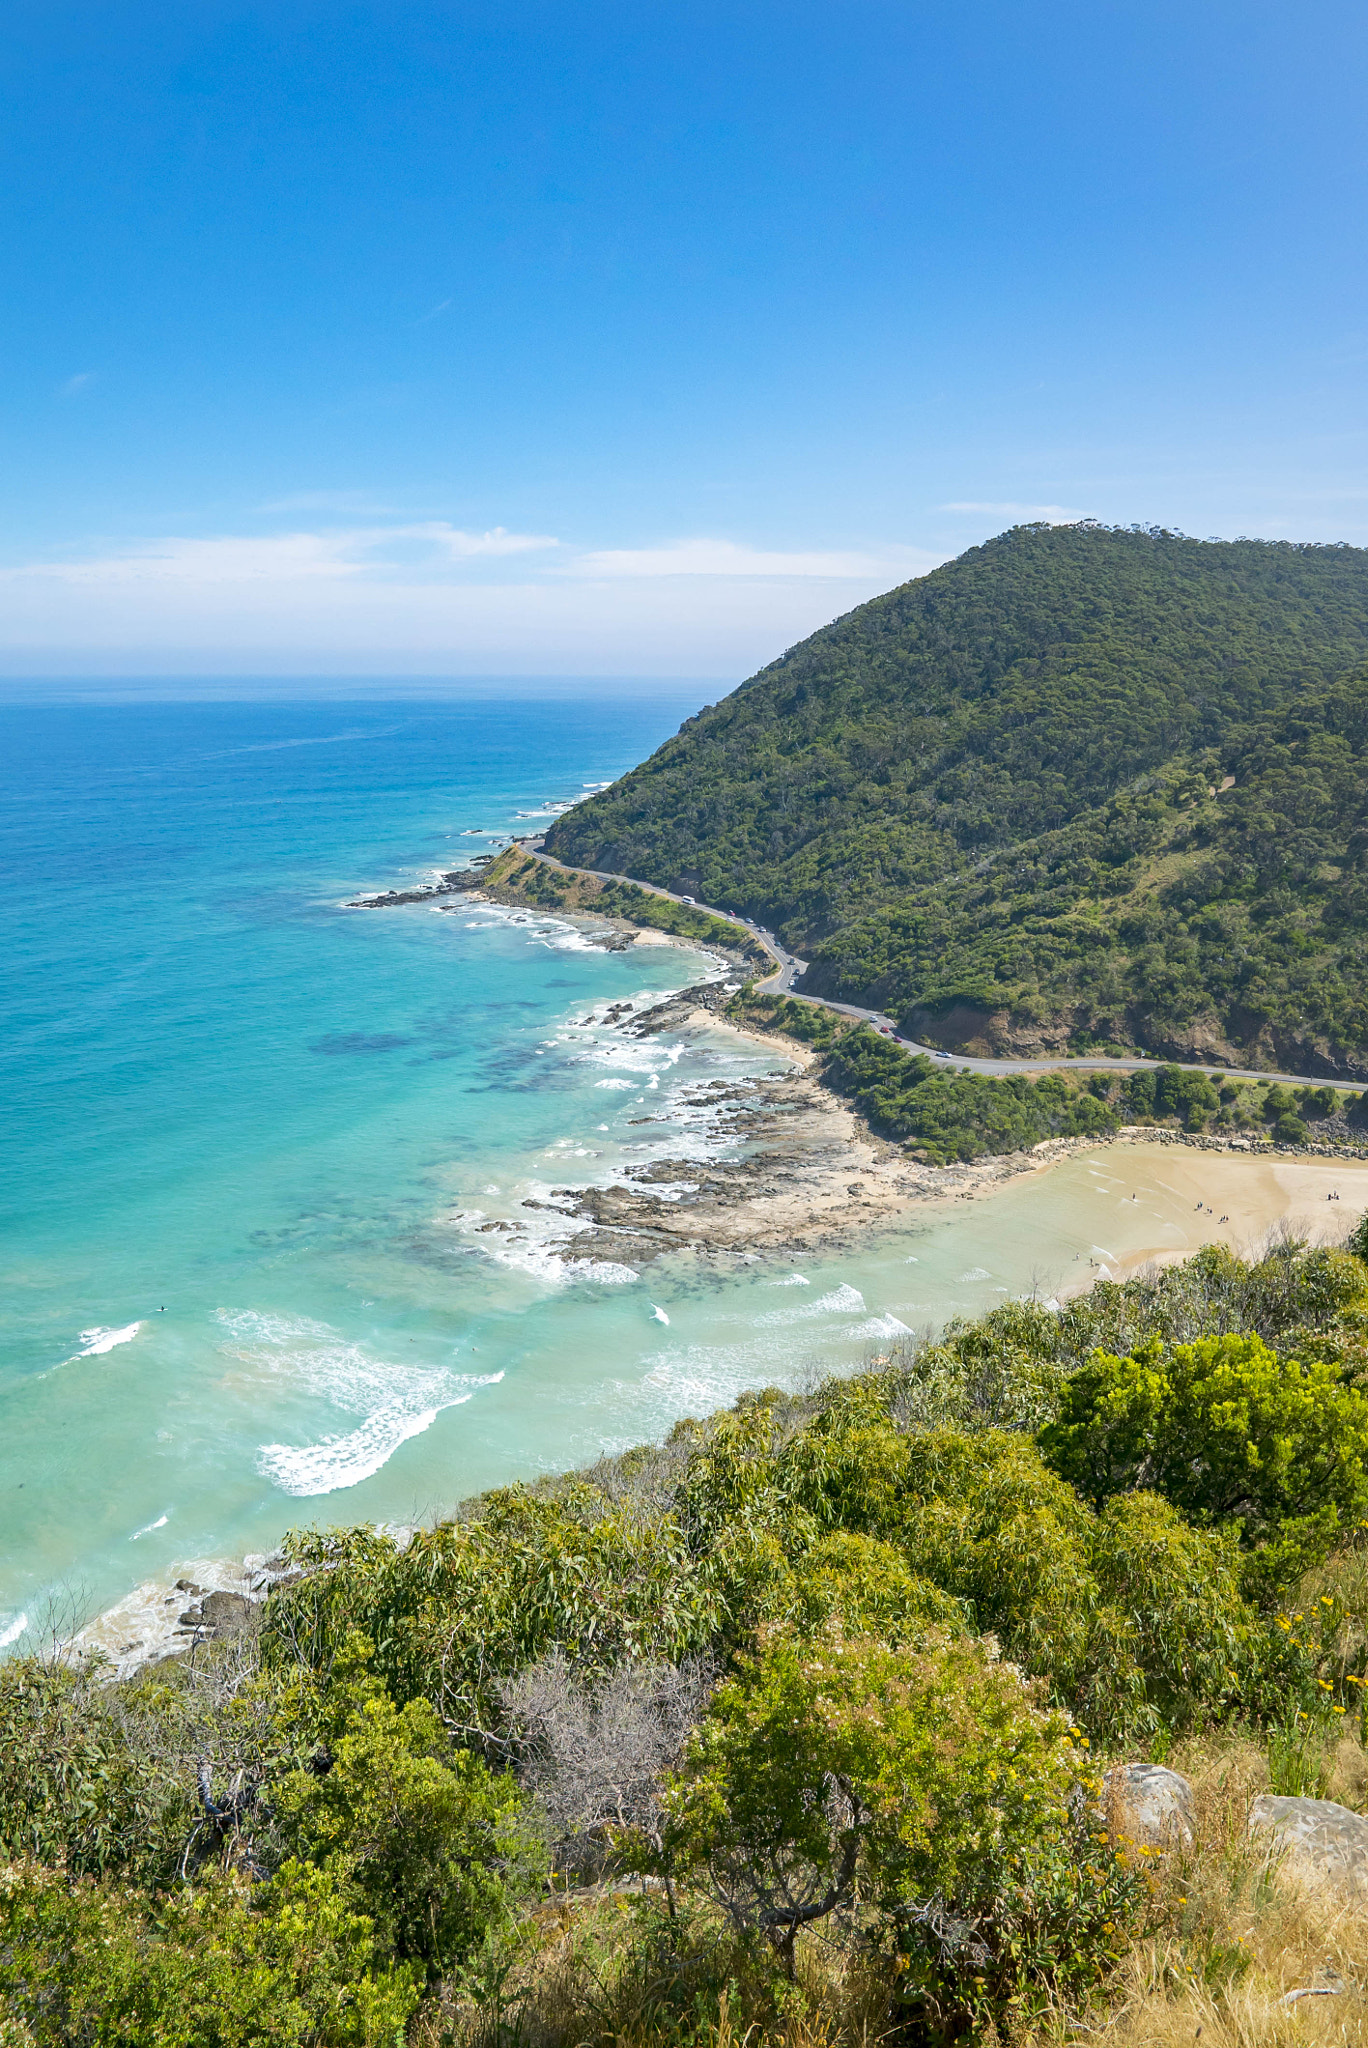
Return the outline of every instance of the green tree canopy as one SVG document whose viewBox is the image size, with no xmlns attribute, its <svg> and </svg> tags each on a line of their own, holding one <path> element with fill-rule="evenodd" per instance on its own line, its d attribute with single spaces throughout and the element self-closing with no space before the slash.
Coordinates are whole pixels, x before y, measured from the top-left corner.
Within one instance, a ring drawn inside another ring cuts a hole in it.
<svg viewBox="0 0 1368 2048">
<path fill-rule="evenodd" d="M 1345 1384 L 1336 1364 L 1278 1355 L 1256 1335 L 1227 1334 L 1176 1346 L 1167 1354 L 1157 1336 L 1128 1358 L 1097 1351 L 1065 1387 L 1058 1419 L 1041 1431 L 1041 1450 L 1057 1472 L 1096 1506 L 1132 1488 L 1152 1488 L 1199 1522 L 1236 1522 L 1248 1546 L 1285 1536 L 1291 1525 L 1320 1532 L 1327 1543 L 1337 1529 L 1357 1522 L 1368 1508 L 1368 1396 Z"/>
</svg>

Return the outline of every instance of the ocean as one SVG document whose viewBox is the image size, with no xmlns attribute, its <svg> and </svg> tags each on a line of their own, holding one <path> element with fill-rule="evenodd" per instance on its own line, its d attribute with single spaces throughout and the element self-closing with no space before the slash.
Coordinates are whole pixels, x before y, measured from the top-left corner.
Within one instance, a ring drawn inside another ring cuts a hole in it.
<svg viewBox="0 0 1368 2048">
<path fill-rule="evenodd" d="M 488 1486 L 592 1461 L 760 1386 L 851 1368 L 890 1337 L 1058 1280 L 1144 1227 L 1182 1241 L 1177 1218 L 1124 1208 L 1107 1162 L 1078 1157 L 1042 1183 L 1014 1183 L 984 1203 L 947 1205 L 849 1255 L 568 1268 L 556 1211 L 525 1208 L 561 1184 L 613 1180 L 625 1161 L 707 1156 L 730 1143 L 696 1101 L 700 1080 L 744 1081 L 775 1069 L 775 1055 L 722 1029 L 631 1038 L 623 1017 L 724 966 L 684 947 L 606 951 L 573 922 L 445 900 L 383 911 L 346 909 L 350 896 L 413 885 L 548 817 L 646 756 L 697 703 L 659 695 L 591 699 L 1 706 L 4 1030 L 0 1043 L 0 1642 L 22 1647 L 196 1561 L 268 1549 L 294 1523 L 413 1522 Z"/>
</svg>

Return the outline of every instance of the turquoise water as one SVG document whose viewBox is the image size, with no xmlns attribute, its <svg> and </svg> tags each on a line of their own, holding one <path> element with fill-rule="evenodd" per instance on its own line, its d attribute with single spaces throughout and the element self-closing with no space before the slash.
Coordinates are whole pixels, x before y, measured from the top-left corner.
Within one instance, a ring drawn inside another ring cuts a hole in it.
<svg viewBox="0 0 1368 2048">
<path fill-rule="evenodd" d="M 574 1464 L 649 1437 L 752 1386 L 853 1363 L 890 1335 L 1062 1275 L 1104 1230 L 1106 1172 L 1071 1164 L 1045 1210 L 1033 1181 L 969 1208 L 953 1204 L 852 1257 L 569 1269 L 557 1254 L 558 1217 L 522 1205 L 569 1181 L 613 1180 L 623 1160 L 715 1152 L 725 1141 L 683 1097 L 701 1078 L 745 1079 L 772 1066 L 771 1055 L 719 1030 L 632 1040 L 603 1012 L 723 971 L 706 957 L 668 946 L 608 954 L 566 921 L 431 904 L 373 913 L 344 909 L 347 896 L 422 879 L 640 760 L 693 705 L 584 703 L 198 705 L 2 708 L 5 1010 L 0 1096 L 6 1127 L 0 1199 L 0 1637 L 21 1643 L 57 1597 L 96 1608 L 190 1560 L 263 1549 L 297 1521 L 411 1520 L 490 1483 Z M 1144 1229 L 1129 1208 L 1111 1233 Z"/>
</svg>

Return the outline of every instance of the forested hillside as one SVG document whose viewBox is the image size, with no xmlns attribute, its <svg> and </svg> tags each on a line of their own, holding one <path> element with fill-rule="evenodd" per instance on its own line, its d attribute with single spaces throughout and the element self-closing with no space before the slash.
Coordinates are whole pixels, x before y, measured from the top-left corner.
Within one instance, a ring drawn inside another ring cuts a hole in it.
<svg viewBox="0 0 1368 2048">
<path fill-rule="evenodd" d="M 1086 526 L 1018 528 L 823 629 L 686 726 L 638 770 L 557 822 L 547 848 L 564 861 L 640 876 L 773 922 L 794 950 L 812 959 L 812 991 L 878 1001 L 917 1033 L 954 1047 L 1035 1049 L 1105 1043 L 1358 1074 L 1367 1072 L 1368 846 L 1368 551 L 1247 541 L 1222 543 Z"/>
</svg>

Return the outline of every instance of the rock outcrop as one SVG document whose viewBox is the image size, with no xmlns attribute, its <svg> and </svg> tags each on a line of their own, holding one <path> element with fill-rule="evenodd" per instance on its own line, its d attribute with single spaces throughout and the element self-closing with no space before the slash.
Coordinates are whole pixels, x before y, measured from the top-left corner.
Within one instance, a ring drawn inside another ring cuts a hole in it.
<svg viewBox="0 0 1368 2048">
<path fill-rule="evenodd" d="M 1192 1786 L 1183 1775 L 1156 1764 L 1135 1763 L 1115 1766 L 1105 1773 L 1106 1807 L 1110 1818 L 1115 1813 L 1119 1832 L 1148 1847 L 1191 1846 L 1194 1839 L 1194 1811 Z"/>
<path fill-rule="evenodd" d="M 1250 1813 L 1250 1830 L 1267 1832 L 1286 1853 L 1293 1868 L 1329 1881 L 1337 1889 L 1356 1898 L 1368 1898 L 1368 1818 L 1332 1801 L 1292 1796 L 1262 1795 L 1253 1802 Z"/>
</svg>

